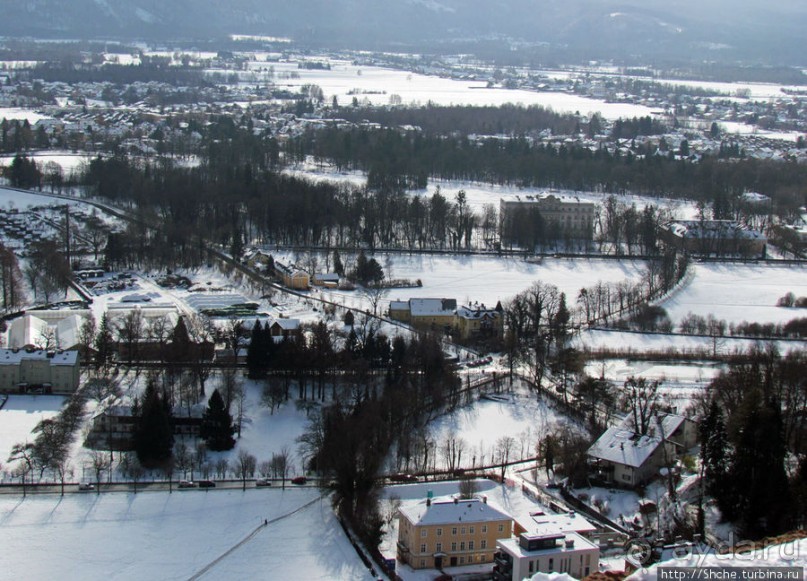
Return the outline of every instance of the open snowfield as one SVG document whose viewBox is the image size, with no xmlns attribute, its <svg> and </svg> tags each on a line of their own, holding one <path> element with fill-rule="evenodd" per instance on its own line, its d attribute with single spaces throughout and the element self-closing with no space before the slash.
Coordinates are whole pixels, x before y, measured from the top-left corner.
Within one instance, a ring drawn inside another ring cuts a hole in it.
<svg viewBox="0 0 807 581">
<path fill-rule="evenodd" d="M 46 163 L 53 162 L 59 165 L 66 174 L 80 167 L 82 163 L 88 162 L 95 157 L 89 154 L 74 154 L 68 151 L 63 152 L 50 151 L 46 152 L 34 152 L 28 155 L 29 158 L 35 161 L 42 171 Z M 0 157 L 0 167 L 5 167 L 10 166 L 15 156 L 13 155 L 4 155 Z"/>
<path fill-rule="evenodd" d="M 447 441 L 450 436 L 463 439 L 466 445 L 462 458 L 462 467 L 491 463 L 497 439 L 507 436 L 514 438 L 516 443 L 515 448 L 511 453 L 511 460 L 534 456 L 536 446 L 547 434 L 556 433 L 571 421 L 555 408 L 544 396 L 528 392 L 526 387 L 517 381 L 515 391 L 507 396 L 509 401 L 503 402 L 480 399 L 472 404 L 461 408 L 432 422 L 430 427 L 431 435 L 438 447 L 438 467 L 443 461 L 439 444 Z"/>
<path fill-rule="evenodd" d="M 43 115 L 38 113 L 33 110 L 20 108 L 14 108 L 0 107 L 0 120 L 5 119 L 10 120 L 17 120 L 21 121 L 28 120 L 31 125 L 42 119 L 49 118 L 47 115 Z"/>
<path fill-rule="evenodd" d="M 348 580 L 373 579 L 346 538 L 334 516 L 328 499 L 318 500 L 320 491 L 313 489 L 267 489 L 242 491 L 218 490 L 206 492 L 197 489 L 168 492 L 82 494 L 30 496 L 26 499 L 5 495 L 0 498 L 0 544 L 3 548 L 3 577 L 9 579 L 117 579 L 189 579 L 257 530 L 254 536 L 205 572 L 199 579 L 279 579 Z M 286 519 L 260 527 L 265 519 L 273 520 L 301 507 L 312 501 L 311 505 Z"/>
<path fill-rule="evenodd" d="M 79 206 L 89 211 L 90 207 L 83 201 L 79 199 L 56 198 L 45 195 L 20 191 L 7 188 L 0 186 L 0 208 L 14 208 L 18 210 L 24 210 L 33 206 L 39 206 L 52 204 L 57 205 L 69 204 L 72 206 Z"/>
<path fill-rule="evenodd" d="M 738 323 L 743 321 L 765 323 L 783 323 L 795 318 L 807 316 L 807 312 L 797 309 L 776 306 L 777 300 L 788 292 L 792 292 L 798 297 L 807 296 L 807 267 L 800 265 L 697 263 L 690 266 L 690 271 L 693 275 L 683 288 L 661 303 L 675 325 L 690 312 L 703 316 L 712 314 L 718 319 L 724 319 L 729 323 Z"/>
<path fill-rule="evenodd" d="M 330 102 L 335 95 L 340 105 L 349 105 L 355 96 L 360 102 L 366 100 L 375 105 L 389 105 L 391 95 L 399 95 L 403 104 L 467 105 L 498 106 L 507 103 L 520 103 L 524 105 L 539 105 L 561 112 L 586 114 L 598 112 L 606 119 L 651 115 L 653 110 L 645 106 L 620 103 L 612 103 L 559 92 L 536 92 L 524 90 L 510 90 L 502 88 L 488 88 L 485 81 L 457 80 L 379 67 L 355 65 L 348 61 L 330 60 L 331 70 L 312 70 L 298 69 L 297 62 L 252 63 L 253 69 L 261 70 L 271 65 L 275 72 L 274 81 L 279 87 L 297 91 L 304 85 L 315 84 L 323 89 L 325 100 Z"/>
<path fill-rule="evenodd" d="M 10 395 L 8 400 L 0 412 L 0 464 L 5 464 L 12 447 L 18 442 L 33 441 L 35 435 L 30 432 L 41 420 L 54 417 L 60 410 L 65 398 L 57 396 Z"/>
<path fill-rule="evenodd" d="M 391 300 L 406 300 L 410 298 L 456 298 L 459 303 L 479 302 L 492 307 L 500 300 L 504 301 L 538 281 L 555 285 L 567 295 L 567 304 L 573 304 L 580 289 L 598 282 L 616 282 L 628 279 L 637 281 L 645 264 L 641 261 L 620 260 L 545 258 L 538 263 L 528 262 L 519 257 L 439 254 L 419 255 L 379 252 L 371 255 L 384 267 L 386 278 L 422 280 L 422 287 L 390 289 L 383 302 L 385 308 Z M 366 308 L 366 300 L 359 291 L 317 290 L 325 298 L 356 308 Z M 294 253 L 266 250 L 282 261 L 294 260 Z M 343 255 L 342 260 L 348 269 L 353 266 L 356 257 Z M 320 254 L 320 264 L 325 265 L 324 258 Z"/>
</svg>

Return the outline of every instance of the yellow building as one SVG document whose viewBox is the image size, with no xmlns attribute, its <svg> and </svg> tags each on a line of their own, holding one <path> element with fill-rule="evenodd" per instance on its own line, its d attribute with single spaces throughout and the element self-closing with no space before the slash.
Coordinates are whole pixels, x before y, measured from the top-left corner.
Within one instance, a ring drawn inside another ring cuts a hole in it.
<svg viewBox="0 0 807 581">
<path fill-rule="evenodd" d="M 486 308 L 484 304 L 475 304 L 458 308 L 456 312 L 456 327 L 458 335 L 461 340 L 488 338 L 501 338 L 503 335 L 504 324 L 503 310 L 492 309 Z"/>
<path fill-rule="evenodd" d="M 280 276 L 284 285 L 289 288 L 299 290 L 308 290 L 310 287 L 310 278 L 309 274 L 291 265 L 287 266 L 275 260 L 275 270 Z"/>
<path fill-rule="evenodd" d="M 390 318 L 408 323 L 419 328 L 433 331 L 450 330 L 455 324 L 457 305 L 456 299 L 440 298 L 413 298 L 406 301 L 391 301 L 389 309 Z"/>
<path fill-rule="evenodd" d="M 54 351 L 11 349 L 1 349 L 0 354 L 0 392 L 29 393 L 55 393 L 68 394 L 74 392 L 78 388 L 80 371 L 78 351 Z"/>
<path fill-rule="evenodd" d="M 492 566 L 497 540 L 510 538 L 514 521 L 507 513 L 489 504 L 483 499 L 457 499 L 433 502 L 429 499 L 400 509 L 397 551 L 398 559 L 415 569 L 452 567 L 488 563 Z"/>
</svg>

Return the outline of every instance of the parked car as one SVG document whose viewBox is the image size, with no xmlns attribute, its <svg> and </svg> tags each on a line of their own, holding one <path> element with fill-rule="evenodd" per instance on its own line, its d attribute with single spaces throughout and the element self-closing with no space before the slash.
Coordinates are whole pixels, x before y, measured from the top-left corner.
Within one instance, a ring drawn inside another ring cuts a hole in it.
<svg viewBox="0 0 807 581">
<path fill-rule="evenodd" d="M 303 485 L 307 483 L 307 478 L 303 476 L 299 476 L 291 479 L 291 483 L 297 485 Z"/>
<path fill-rule="evenodd" d="M 195 488 L 197 484 L 191 481 L 183 480 L 178 483 L 178 488 Z"/>
<path fill-rule="evenodd" d="M 255 482 L 256 487 L 267 487 L 272 485 L 271 480 L 267 478 L 257 478 Z"/>
<path fill-rule="evenodd" d="M 94 484 L 88 483 L 80 483 L 78 487 L 79 492 L 80 491 L 90 491 L 95 490 L 95 488 Z"/>
<path fill-rule="evenodd" d="M 198 482 L 198 487 L 201 488 L 211 488 L 216 487 L 216 483 L 210 480 L 202 480 Z"/>
</svg>

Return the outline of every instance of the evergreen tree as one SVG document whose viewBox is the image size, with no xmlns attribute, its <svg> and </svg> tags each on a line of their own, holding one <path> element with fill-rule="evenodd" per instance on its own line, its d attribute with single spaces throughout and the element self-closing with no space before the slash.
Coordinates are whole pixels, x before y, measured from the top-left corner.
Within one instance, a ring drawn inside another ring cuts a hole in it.
<svg viewBox="0 0 807 581">
<path fill-rule="evenodd" d="M 764 398 L 760 389 L 753 389 L 744 399 L 738 412 L 740 416 L 729 477 L 733 493 L 719 503 L 724 515 L 738 519 L 741 534 L 752 539 L 778 534 L 788 529 L 790 518 L 790 502 L 789 485 L 785 468 L 786 449 L 782 431 L 781 413 L 778 405 L 770 399 Z"/>
<path fill-rule="evenodd" d="M 142 466 L 150 468 L 162 466 L 171 459 L 173 446 L 173 431 L 170 405 L 166 398 L 160 396 L 154 383 L 150 381 L 143 395 L 141 406 L 141 411 L 135 434 L 135 451 Z"/>
<path fill-rule="evenodd" d="M 235 442 L 233 435 L 235 430 L 232 424 L 232 418 L 218 390 L 215 389 L 208 402 L 208 406 L 203 417 L 201 429 L 201 436 L 205 441 L 209 449 L 213 451 L 221 451 L 233 449 Z"/>
<path fill-rule="evenodd" d="M 191 343 L 189 334 L 183 317 L 180 316 L 172 332 L 171 339 L 171 347 L 170 349 L 172 361 L 187 361 L 190 357 L 191 353 Z"/>
<path fill-rule="evenodd" d="M 335 250 L 333 257 L 333 266 L 334 272 L 340 276 L 344 276 L 344 265 L 342 261 L 338 250 Z"/>
<path fill-rule="evenodd" d="M 250 342 L 247 349 L 246 362 L 249 378 L 253 379 L 260 378 L 262 371 L 263 327 L 260 321 L 257 319 L 252 329 Z"/>
<path fill-rule="evenodd" d="M 110 323 L 106 312 L 103 313 L 99 328 L 94 341 L 94 346 L 96 353 L 96 361 L 99 366 L 103 366 L 109 363 L 112 357 L 114 341 Z"/>
<path fill-rule="evenodd" d="M 728 460 L 727 451 L 729 445 L 723 413 L 718 404 L 716 399 L 712 399 L 708 413 L 699 426 L 699 432 L 701 447 L 701 458 L 703 466 L 703 476 L 706 482 L 706 491 L 716 498 L 730 492 L 727 480 Z"/>
</svg>

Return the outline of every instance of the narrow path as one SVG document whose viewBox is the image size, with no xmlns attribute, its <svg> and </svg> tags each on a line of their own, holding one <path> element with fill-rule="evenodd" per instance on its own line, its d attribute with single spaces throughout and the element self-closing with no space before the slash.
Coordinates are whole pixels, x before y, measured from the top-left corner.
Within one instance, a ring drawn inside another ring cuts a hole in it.
<svg viewBox="0 0 807 581">
<path fill-rule="evenodd" d="M 324 494 L 302 505 L 296 509 L 290 512 L 270 520 L 266 520 L 244 538 L 218 557 L 209 563 L 190 577 L 187 581 L 195 581 L 203 576 L 217 565 L 255 537 L 259 533 L 271 525 L 290 517 L 304 510 L 320 501 L 328 495 Z"/>
</svg>

